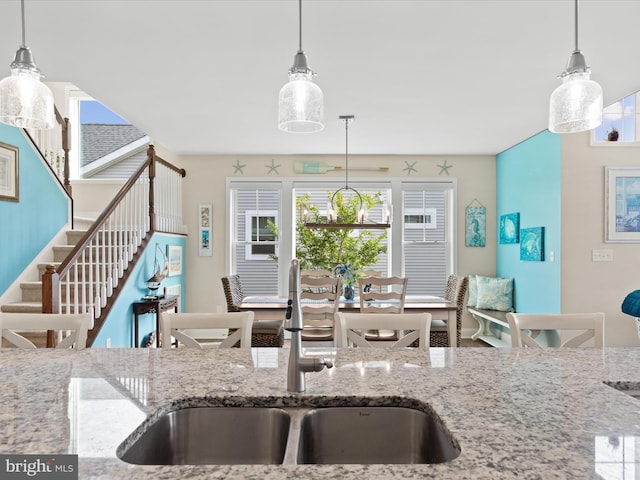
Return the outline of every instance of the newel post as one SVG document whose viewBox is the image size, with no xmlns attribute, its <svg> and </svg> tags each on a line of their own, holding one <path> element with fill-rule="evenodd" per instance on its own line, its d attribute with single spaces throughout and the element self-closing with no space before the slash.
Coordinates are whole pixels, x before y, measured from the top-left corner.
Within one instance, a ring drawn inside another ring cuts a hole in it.
<svg viewBox="0 0 640 480">
<path fill-rule="evenodd" d="M 155 231 L 155 215 L 154 192 L 154 182 L 156 169 L 156 165 L 155 150 L 153 145 L 149 145 L 147 152 L 147 156 L 150 160 L 149 167 L 149 206 L 150 228 L 151 232 Z"/>
<path fill-rule="evenodd" d="M 42 313 L 61 313 L 59 298 L 59 276 L 54 265 L 47 265 L 45 271 L 42 276 Z M 47 333 L 47 347 L 54 347 L 54 332 L 50 330 Z"/>
</svg>

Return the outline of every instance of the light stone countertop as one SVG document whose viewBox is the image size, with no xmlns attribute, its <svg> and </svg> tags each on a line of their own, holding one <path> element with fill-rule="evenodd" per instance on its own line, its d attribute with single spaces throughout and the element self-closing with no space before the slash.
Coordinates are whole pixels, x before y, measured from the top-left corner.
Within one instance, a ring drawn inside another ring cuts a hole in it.
<svg viewBox="0 0 640 480">
<path fill-rule="evenodd" d="M 272 479 L 401 478 L 476 479 L 527 478 L 538 479 L 635 478 L 631 472 L 640 472 L 640 401 L 603 383 L 610 382 L 631 390 L 640 390 L 640 349 L 628 348 L 547 350 L 474 348 L 396 350 L 380 349 L 325 350 L 337 368 L 306 375 L 307 391 L 297 396 L 286 391 L 287 349 L 226 350 L 90 349 L 78 351 L 0 349 L 0 454 L 79 454 L 79 478 L 122 479 Z M 378 401 L 413 399 L 430 405 L 462 448 L 460 456 L 451 462 L 433 465 L 344 465 L 136 466 L 117 459 L 116 448 L 150 415 L 183 405 L 247 404 L 262 405 L 323 404 L 339 397 L 343 401 L 356 401 L 361 397 L 373 397 Z"/>
</svg>

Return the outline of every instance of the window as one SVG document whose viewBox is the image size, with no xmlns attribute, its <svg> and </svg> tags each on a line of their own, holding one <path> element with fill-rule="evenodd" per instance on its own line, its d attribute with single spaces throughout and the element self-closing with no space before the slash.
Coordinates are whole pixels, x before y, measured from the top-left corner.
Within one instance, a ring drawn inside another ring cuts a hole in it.
<svg viewBox="0 0 640 480">
<path fill-rule="evenodd" d="M 603 109 L 603 124 L 592 131 L 592 144 L 599 145 L 614 145 L 640 143 L 640 92 L 636 92 L 608 106 Z"/>
<path fill-rule="evenodd" d="M 245 260 L 272 260 L 271 255 L 276 255 L 276 237 L 274 232 L 270 225 L 277 225 L 277 211 L 262 211 L 248 210 L 244 212 L 245 220 L 245 240 L 247 244 L 245 248 Z"/>
<path fill-rule="evenodd" d="M 330 196 L 328 195 L 344 185 L 342 184 L 328 185 L 325 183 L 321 184 L 314 182 L 301 182 L 295 184 L 294 193 L 294 198 L 308 194 L 310 203 L 318 206 L 321 215 L 324 216 L 329 208 Z M 368 194 L 372 196 L 379 193 L 383 202 L 389 203 L 391 189 L 391 185 L 387 182 L 381 183 L 377 186 L 371 184 L 353 185 L 358 191 L 362 195 Z M 389 238 L 388 234 L 386 239 L 382 241 L 382 245 L 387 246 L 387 253 L 379 254 L 377 265 L 371 265 L 367 268 L 383 272 L 388 275 L 390 271 L 389 254 L 390 249 Z M 376 221 L 381 221 L 383 212 L 382 205 L 377 205 L 368 212 L 368 217 Z M 371 236 L 378 236 L 383 234 L 384 230 L 371 230 Z M 354 196 L 354 192 L 344 192 L 345 202 Z M 358 235 L 358 231 L 353 230 L 352 236 Z"/>
<path fill-rule="evenodd" d="M 402 207 L 404 212 L 402 258 L 404 275 L 408 277 L 407 295 L 430 295 L 443 296 L 447 277 L 453 270 L 453 223 L 451 219 L 453 191 L 451 185 L 439 184 L 408 184 L 403 187 L 403 203 Z"/>
<path fill-rule="evenodd" d="M 229 231 L 231 238 L 229 256 L 229 271 L 240 276 L 244 295 L 278 295 L 278 277 L 279 269 L 278 262 L 270 257 L 270 254 L 278 255 L 279 243 L 268 227 L 270 220 L 278 227 L 280 217 L 281 184 L 237 182 L 232 182 L 229 187 Z"/>
<path fill-rule="evenodd" d="M 311 202 L 319 207 L 321 213 L 325 213 L 329 194 L 344 185 L 336 182 L 283 179 L 271 182 L 261 182 L 249 179 L 228 179 L 227 186 L 229 202 L 228 273 L 239 273 L 245 295 L 287 295 L 289 260 L 295 256 L 296 233 L 296 197 L 308 194 Z M 455 270 L 454 194 L 455 190 L 455 179 L 430 182 L 417 182 L 392 179 L 387 181 L 361 183 L 351 182 L 360 193 L 381 194 L 384 201 L 394 204 L 394 217 L 390 231 L 372 230 L 372 235 L 386 234 L 387 253 L 380 255 L 378 263 L 367 268 L 388 274 L 409 277 L 407 293 L 411 295 L 444 295 L 447 276 Z M 378 206 L 368 213 L 372 219 L 381 219 L 382 207 Z M 278 233 L 277 239 L 269 226 L 271 221 L 276 225 Z"/>
</svg>

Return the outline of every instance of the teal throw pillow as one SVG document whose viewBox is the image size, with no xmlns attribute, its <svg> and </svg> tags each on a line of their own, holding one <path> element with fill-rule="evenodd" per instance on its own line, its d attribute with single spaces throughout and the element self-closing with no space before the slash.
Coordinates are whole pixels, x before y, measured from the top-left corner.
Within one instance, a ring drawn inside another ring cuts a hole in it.
<svg viewBox="0 0 640 480">
<path fill-rule="evenodd" d="M 468 276 L 468 299 L 467 306 L 476 307 L 477 301 L 477 275 L 473 274 Z"/>
<path fill-rule="evenodd" d="M 513 278 L 500 278 L 477 276 L 476 280 L 477 286 L 477 295 L 476 308 L 485 309 L 501 311 L 513 311 Z"/>
</svg>

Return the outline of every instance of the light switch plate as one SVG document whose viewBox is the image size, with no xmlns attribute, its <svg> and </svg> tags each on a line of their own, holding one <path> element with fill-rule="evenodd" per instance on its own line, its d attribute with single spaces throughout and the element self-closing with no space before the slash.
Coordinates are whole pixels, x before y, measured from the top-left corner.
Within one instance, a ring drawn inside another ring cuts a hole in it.
<svg viewBox="0 0 640 480">
<path fill-rule="evenodd" d="M 608 262 L 613 261 L 613 251 L 610 249 L 592 249 L 592 262 Z"/>
</svg>

